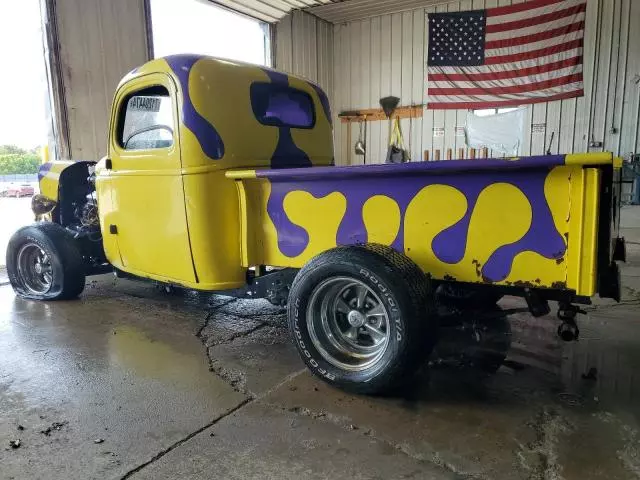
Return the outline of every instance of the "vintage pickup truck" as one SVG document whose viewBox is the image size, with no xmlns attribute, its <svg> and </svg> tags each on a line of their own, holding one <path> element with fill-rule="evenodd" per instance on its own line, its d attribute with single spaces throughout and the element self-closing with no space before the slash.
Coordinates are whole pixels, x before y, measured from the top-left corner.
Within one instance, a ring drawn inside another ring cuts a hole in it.
<svg viewBox="0 0 640 480">
<path fill-rule="evenodd" d="M 23 298 L 43 300 L 70 299 L 83 292 L 85 276 L 110 271 L 188 288 L 265 299 L 288 306 L 290 332 L 302 358 L 311 370 L 331 384 L 361 392 L 385 391 L 405 381 L 434 347 L 439 318 L 434 307 L 440 298 L 491 309 L 502 295 L 524 296 L 533 315 L 549 314 L 548 300 L 559 301 L 560 333 L 566 340 L 577 337 L 576 313 L 594 295 L 619 299 L 620 285 L 616 261 L 625 259 L 624 241 L 617 234 L 619 203 L 617 191 L 621 160 L 607 153 L 339 167 L 334 166 L 330 105 L 324 92 L 312 82 L 266 68 L 195 55 L 178 55 L 154 60 L 129 73 L 116 90 L 110 122 L 107 157 L 96 163 L 55 161 L 43 165 L 39 174 L 41 193 L 33 202 L 34 213 L 52 219 L 20 229 L 11 239 L 7 252 L 7 268 L 14 290 Z"/>
</svg>

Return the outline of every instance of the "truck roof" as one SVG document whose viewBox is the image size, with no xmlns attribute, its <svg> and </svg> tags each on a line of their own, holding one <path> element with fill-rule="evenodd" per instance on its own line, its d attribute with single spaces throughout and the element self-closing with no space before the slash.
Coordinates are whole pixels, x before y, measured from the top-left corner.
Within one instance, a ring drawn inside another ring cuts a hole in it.
<svg viewBox="0 0 640 480">
<path fill-rule="evenodd" d="M 134 81 L 142 87 L 158 85 L 158 74 L 169 75 L 176 87 L 176 100 L 180 110 L 183 162 L 183 166 L 212 166 L 211 160 L 215 161 L 216 168 L 263 167 L 279 168 L 329 165 L 333 162 L 332 119 L 328 98 L 322 88 L 307 79 L 262 66 L 231 60 L 192 54 L 181 54 L 154 59 L 128 73 L 120 83 L 119 90 Z M 145 86 L 144 76 L 150 78 Z"/>
<path fill-rule="evenodd" d="M 252 71 L 261 71 L 270 76 L 277 75 L 284 75 L 290 78 L 301 80 L 312 85 L 316 88 L 321 89 L 318 84 L 302 76 L 289 73 L 265 66 L 224 58 L 198 54 L 185 53 L 165 56 L 151 60 L 133 69 L 121 80 L 120 85 L 129 81 L 134 78 L 151 73 L 162 72 L 166 71 L 165 64 L 174 65 L 192 65 L 196 63 L 209 65 L 213 68 L 227 68 L 231 66 L 237 69 L 239 75 Z"/>
</svg>

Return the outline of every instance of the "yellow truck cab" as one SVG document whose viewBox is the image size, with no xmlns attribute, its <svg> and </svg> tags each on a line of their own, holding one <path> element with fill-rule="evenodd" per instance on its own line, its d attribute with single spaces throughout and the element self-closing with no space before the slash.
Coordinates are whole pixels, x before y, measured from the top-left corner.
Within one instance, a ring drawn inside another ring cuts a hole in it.
<svg viewBox="0 0 640 480">
<path fill-rule="evenodd" d="M 332 384 L 362 392 L 378 392 L 405 381 L 434 346 L 439 319 L 434 307 L 449 302 L 493 312 L 502 294 L 524 296 L 533 315 L 549 314 L 548 300 L 559 301 L 560 335 L 567 340 L 578 338 L 576 315 L 594 294 L 619 299 L 620 285 L 616 262 L 625 258 L 624 240 L 617 236 L 620 160 L 608 153 L 341 167 L 333 166 L 331 111 L 326 94 L 313 82 L 267 68 L 196 55 L 177 55 L 154 60 L 130 72 L 116 89 L 111 116 L 107 157 L 97 162 L 49 162 L 39 172 L 41 192 L 33 201 L 34 214 L 51 218 L 17 231 L 7 249 L 7 269 L 16 294 L 29 299 L 53 300 L 77 297 L 84 288 L 85 276 L 109 271 L 193 289 L 266 299 L 288 307 L 289 328 L 302 358 L 313 372 Z"/>
</svg>

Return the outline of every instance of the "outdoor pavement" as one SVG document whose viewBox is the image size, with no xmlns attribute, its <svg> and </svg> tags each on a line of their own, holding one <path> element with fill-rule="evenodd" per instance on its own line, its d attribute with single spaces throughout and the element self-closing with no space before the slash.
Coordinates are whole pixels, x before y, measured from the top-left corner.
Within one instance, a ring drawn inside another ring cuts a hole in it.
<svg viewBox="0 0 640 480">
<path fill-rule="evenodd" d="M 5 254 L 8 242 L 14 232 L 23 226 L 32 223 L 34 219 L 34 215 L 31 210 L 31 197 L 11 198 L 0 197 L 0 284 L 6 281 L 6 274 L 4 269 L 5 261 Z"/>
<path fill-rule="evenodd" d="M 555 334 L 558 322 L 554 316 L 535 319 L 521 312 L 511 315 L 513 338 L 507 362 L 491 377 L 472 367 L 434 359 L 422 369 L 410 388 L 389 397 L 354 396 L 329 387 L 306 371 L 289 339 L 284 312 L 268 303 L 189 293 L 169 295 L 146 283 L 117 280 L 108 275 L 89 280 L 85 293 L 78 301 L 42 303 L 17 299 L 9 286 L 0 286 L 0 479 L 451 479 L 640 479 L 640 207 L 627 207 L 622 214 L 631 262 L 623 268 L 624 302 L 597 302 L 580 321 L 581 341 L 564 345 Z M 524 306 L 518 299 L 505 299 L 500 306 L 506 309 Z M 12 448 L 8 442 L 20 440 L 19 448 Z"/>
</svg>

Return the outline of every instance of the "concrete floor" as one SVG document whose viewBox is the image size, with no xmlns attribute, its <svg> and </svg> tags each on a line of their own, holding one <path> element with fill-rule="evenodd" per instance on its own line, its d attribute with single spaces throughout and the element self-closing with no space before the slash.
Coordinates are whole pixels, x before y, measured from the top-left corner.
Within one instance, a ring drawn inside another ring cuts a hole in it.
<svg viewBox="0 0 640 480">
<path fill-rule="evenodd" d="M 625 297 L 623 303 L 598 302 L 581 321 L 581 340 L 565 345 L 556 339 L 557 320 L 552 316 L 534 320 L 524 313 L 512 315 L 513 345 L 507 363 L 494 375 L 486 378 L 473 368 L 438 361 L 423 370 L 412 388 L 387 398 L 354 396 L 328 387 L 307 372 L 288 338 L 283 311 L 261 301 L 237 301 L 230 298 L 192 295 L 167 296 L 147 284 L 102 277 L 89 281 L 81 300 L 46 304 L 17 299 L 9 286 L 0 286 L 0 479 L 8 479 L 409 479 L 631 479 L 640 477 L 640 208 L 625 208 L 624 217 L 631 261 L 624 269 Z M 505 299 L 503 308 L 522 306 L 519 300 Z M 582 378 L 593 367 L 595 380 Z M 8 445 L 13 439 L 22 442 L 16 450 Z"/>
<path fill-rule="evenodd" d="M 0 219 L 3 219 L 0 223 L 0 282 L 2 282 L 2 268 L 5 263 L 5 256 L 6 248 L 10 238 L 17 229 L 34 221 L 34 215 L 31 210 L 31 197 L 14 198 L 0 197 Z"/>
</svg>

